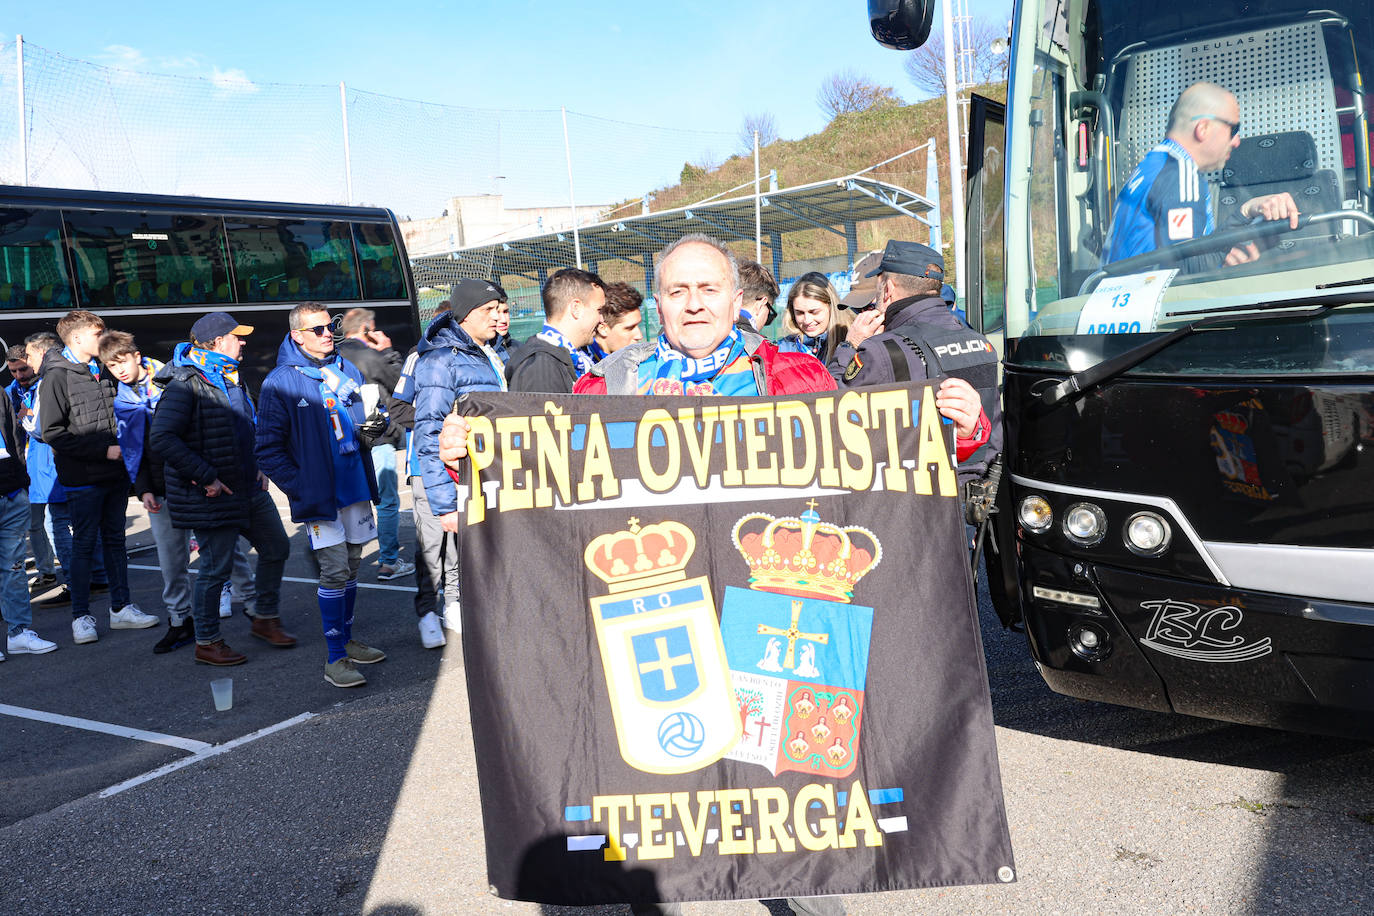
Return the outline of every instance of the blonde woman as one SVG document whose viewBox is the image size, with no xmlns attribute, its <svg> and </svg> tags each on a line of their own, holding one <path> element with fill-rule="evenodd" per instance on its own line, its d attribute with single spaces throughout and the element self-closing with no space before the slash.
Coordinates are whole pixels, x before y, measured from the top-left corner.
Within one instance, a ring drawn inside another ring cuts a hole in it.
<svg viewBox="0 0 1374 916">
<path fill-rule="evenodd" d="M 825 275 L 818 272 L 809 272 L 798 279 L 791 287 L 783 315 L 784 336 L 778 340 L 779 352 L 802 352 L 811 354 L 827 365 L 836 348 L 845 338 L 850 320 L 850 313 L 839 309 L 839 297 L 834 287 Z"/>
</svg>

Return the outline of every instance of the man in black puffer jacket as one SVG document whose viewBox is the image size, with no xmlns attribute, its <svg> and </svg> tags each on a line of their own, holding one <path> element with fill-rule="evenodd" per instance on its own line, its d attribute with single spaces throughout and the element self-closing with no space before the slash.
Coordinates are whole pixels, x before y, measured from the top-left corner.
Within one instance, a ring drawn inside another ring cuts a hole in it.
<svg viewBox="0 0 1374 916">
<path fill-rule="evenodd" d="M 73 637 L 76 644 L 94 643 L 98 638 L 95 621 L 89 612 L 92 559 L 99 530 L 110 588 L 110 628 L 115 629 L 139 629 L 158 625 L 158 619 L 133 606 L 128 585 L 125 543 L 125 521 L 130 483 L 117 439 L 114 407 L 115 381 L 102 373 L 96 358 L 104 322 L 90 311 L 73 310 L 59 321 L 56 329 L 65 347 L 47 352 L 43 365 L 43 381 L 40 392 L 41 439 L 53 450 L 58 480 L 67 492 L 67 503 L 72 523 L 72 568 L 67 571 L 72 599 Z"/>
<path fill-rule="evenodd" d="M 194 528 L 200 547 L 201 565 L 195 586 L 193 609 L 197 663 L 221 666 L 242 664 L 247 657 L 227 646 L 220 634 L 218 610 L 220 594 L 230 574 L 235 544 L 241 535 L 259 552 L 256 574 L 257 605 L 250 633 L 279 648 L 294 646 L 296 638 L 281 628 L 278 609 L 281 580 L 290 545 L 254 455 L 255 406 L 237 374 L 245 336 L 253 331 L 221 311 L 200 318 L 191 328 L 191 342 L 177 345 L 172 362 L 154 380 L 164 386 L 150 429 L 150 445 L 163 459 L 168 504 L 174 528 Z"/>
</svg>

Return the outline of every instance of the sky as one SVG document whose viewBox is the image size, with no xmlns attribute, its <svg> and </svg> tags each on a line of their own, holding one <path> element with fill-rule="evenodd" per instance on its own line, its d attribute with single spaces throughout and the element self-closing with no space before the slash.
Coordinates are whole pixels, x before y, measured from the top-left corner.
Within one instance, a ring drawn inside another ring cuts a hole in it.
<svg viewBox="0 0 1374 916">
<path fill-rule="evenodd" d="M 677 182 L 683 161 L 711 165 L 740 150 L 739 132 L 746 116 L 770 114 L 781 139 L 797 139 L 825 128 L 816 92 L 830 75 L 849 70 L 915 102 L 922 96 L 903 71 L 904 53 L 881 48 L 871 37 L 863 0 L 640 2 L 370 3 L 336 0 L 326 5 L 239 0 L 213 16 L 203 4 L 140 2 L 113 12 L 108 3 L 16 4 L 0 22 L 0 43 L 20 34 L 35 53 L 26 81 L 33 89 L 29 175 L 39 184 L 216 196 L 382 204 L 402 214 L 438 216 L 449 196 L 502 192 L 508 207 L 559 205 L 569 193 L 558 109 L 566 107 L 580 203 L 626 200 Z M 19 159 L 11 84 L 0 93 L 0 157 Z M 353 187 L 347 190 L 337 85 L 348 84 Z M 964 0 L 972 18 L 1006 22 L 1011 0 Z M 112 74 L 73 63 L 44 68 L 37 50 L 122 71 Z M 427 112 L 382 96 L 462 108 Z"/>
<path fill-rule="evenodd" d="M 145 2 L 112 7 L 106 2 L 11 3 L 0 41 L 21 33 L 26 40 L 71 57 L 148 72 L 196 75 L 231 82 L 338 84 L 399 97 L 479 108 L 568 110 L 643 124 L 735 132 L 747 113 L 771 112 L 782 138 L 799 138 L 825 127 L 814 97 L 827 75 L 848 68 L 895 89 L 909 101 L 920 97 L 901 69 L 904 54 L 879 47 L 869 34 L 865 4 L 859 0 L 703 0 L 674 3 L 640 2 L 377 3 L 336 0 L 324 5 L 241 0 L 229 5 Z M 1009 17 L 1010 0 L 966 0 L 970 16 L 1002 21 Z"/>
</svg>

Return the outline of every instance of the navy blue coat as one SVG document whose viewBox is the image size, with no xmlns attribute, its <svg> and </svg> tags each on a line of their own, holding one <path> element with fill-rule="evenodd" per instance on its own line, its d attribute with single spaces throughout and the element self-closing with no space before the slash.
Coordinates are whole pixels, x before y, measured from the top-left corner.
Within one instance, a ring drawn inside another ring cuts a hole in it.
<svg viewBox="0 0 1374 916">
<path fill-rule="evenodd" d="M 336 442 L 328 411 L 323 403 L 318 382 L 302 374 L 294 367 L 319 365 L 296 346 L 288 332 L 279 349 L 277 366 L 267 377 L 260 392 L 255 454 L 260 468 L 288 497 L 293 522 L 332 520 L 338 516 L 335 493 L 334 454 Z M 359 442 L 359 450 L 373 503 L 379 499 L 370 449 Z M 365 420 L 360 391 L 355 391 L 344 405 L 356 429 Z M 343 371 L 361 387 L 363 378 L 350 362 L 341 360 Z"/>
<path fill-rule="evenodd" d="M 438 436 L 445 417 L 452 411 L 455 400 L 460 394 L 471 391 L 503 391 L 502 379 L 484 350 L 452 318 L 451 313 L 444 313 L 432 322 L 417 348 L 418 358 L 414 369 L 415 409 L 413 452 L 431 510 L 435 517 L 457 511 L 457 500 L 455 486 L 438 455 Z"/>
</svg>

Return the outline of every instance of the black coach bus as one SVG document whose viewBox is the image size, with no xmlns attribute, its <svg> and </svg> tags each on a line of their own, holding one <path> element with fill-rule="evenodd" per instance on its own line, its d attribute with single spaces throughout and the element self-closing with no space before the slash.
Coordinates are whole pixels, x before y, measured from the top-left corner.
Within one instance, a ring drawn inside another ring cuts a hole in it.
<svg viewBox="0 0 1374 916">
<path fill-rule="evenodd" d="M 1374 8 L 1364 0 L 1317 9 L 1289 0 L 1017 0 L 1014 11 L 1008 105 L 975 99 L 970 123 L 969 278 L 962 278 L 972 322 L 1003 348 L 1006 462 L 989 573 L 995 605 L 1007 625 L 1023 620 L 1037 667 L 1051 688 L 1066 695 L 1298 731 L 1374 736 L 1374 195 L 1371 191 L 1369 70 L 1374 59 Z M 1192 118 L 1213 121 L 1203 135 L 1232 141 L 1228 160 L 1179 194 L 1214 207 L 1205 231 L 1195 231 L 1183 206 L 1168 212 L 1170 243 L 1114 262 L 1103 255 L 1114 209 L 1141 161 L 1164 140 L 1171 107 L 1184 89 L 1202 80 L 1234 92 L 1241 116 L 1210 109 Z M 874 36 L 891 47 L 917 45 L 930 25 L 927 2 L 871 0 Z M 1251 197 L 1291 193 L 1302 213 L 1296 230 L 1287 221 L 1246 223 L 1234 217 Z M 1258 259 L 1227 267 L 1223 255 L 1252 243 Z"/>
<path fill-rule="evenodd" d="M 402 353 L 417 341 L 419 318 L 409 264 L 395 216 L 388 209 L 214 199 L 0 186 L 0 344 L 16 344 L 36 330 L 51 330 L 66 311 L 78 308 L 98 313 L 109 327 L 134 333 L 144 355 L 166 360 L 200 314 L 223 309 L 256 329 L 244 353 L 244 370 L 254 389 L 275 364 L 278 347 L 287 330 L 286 313 L 299 301 L 320 301 L 336 314 L 359 305 L 376 311 L 378 324 Z"/>
</svg>

